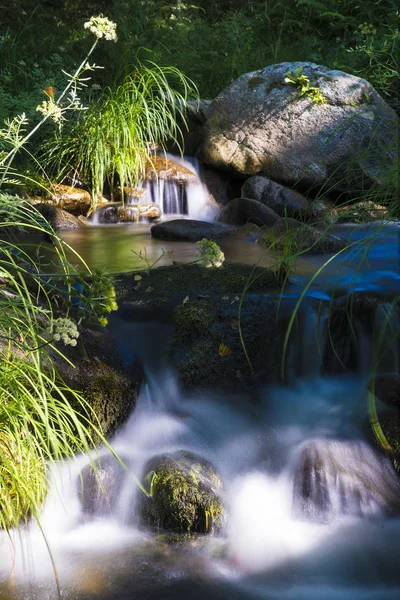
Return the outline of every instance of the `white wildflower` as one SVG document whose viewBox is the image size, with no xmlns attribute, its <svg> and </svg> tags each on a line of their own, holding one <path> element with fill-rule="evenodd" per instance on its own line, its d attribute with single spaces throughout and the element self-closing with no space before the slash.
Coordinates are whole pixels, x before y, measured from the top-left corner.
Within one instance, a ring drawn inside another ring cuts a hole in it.
<svg viewBox="0 0 400 600">
<path fill-rule="evenodd" d="M 84 24 L 84 28 L 89 30 L 92 33 L 98 38 L 104 38 L 109 41 L 117 41 L 116 28 L 116 23 L 112 22 L 106 17 L 100 16 L 96 17 L 92 17 L 89 21 Z"/>
<path fill-rule="evenodd" d="M 50 117 L 54 122 L 59 123 L 64 120 L 63 114 L 62 113 L 62 109 L 54 102 L 52 98 L 48 100 L 43 102 L 36 107 L 36 111 L 40 112 L 46 117 Z"/>
</svg>

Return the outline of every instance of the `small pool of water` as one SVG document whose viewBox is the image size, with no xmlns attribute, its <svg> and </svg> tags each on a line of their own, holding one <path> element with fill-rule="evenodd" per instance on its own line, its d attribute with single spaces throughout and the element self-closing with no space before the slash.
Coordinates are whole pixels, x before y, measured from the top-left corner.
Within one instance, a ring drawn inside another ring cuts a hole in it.
<svg viewBox="0 0 400 600">
<path fill-rule="evenodd" d="M 333 290 L 346 291 L 371 291 L 391 296 L 400 292 L 399 253 L 399 225 L 393 224 L 344 225 L 335 227 L 335 233 L 349 242 L 349 249 L 334 258 L 330 255 L 314 255 L 304 254 L 290 261 L 291 275 L 291 282 L 301 288 L 314 276 L 313 287 L 322 288 L 329 292 Z M 194 242 L 185 242 L 163 241 L 152 238 L 149 224 L 132 224 L 128 225 L 95 226 L 86 229 L 63 232 L 62 238 L 73 247 L 92 268 L 105 268 L 110 272 L 122 272 L 146 267 L 146 263 L 137 255 L 141 252 L 151 265 L 157 260 L 157 266 L 170 265 L 174 262 L 188 263 L 195 260 L 196 246 Z M 270 268 L 276 266 L 276 255 L 255 242 L 253 237 L 245 238 L 234 235 L 218 241 L 225 255 L 226 261 L 240 262 Z"/>
</svg>

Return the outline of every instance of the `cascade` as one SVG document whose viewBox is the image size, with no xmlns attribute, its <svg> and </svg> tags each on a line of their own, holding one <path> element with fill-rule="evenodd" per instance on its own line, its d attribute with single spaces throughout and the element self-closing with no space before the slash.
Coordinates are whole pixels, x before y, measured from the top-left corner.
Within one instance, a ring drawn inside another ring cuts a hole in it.
<svg viewBox="0 0 400 600">
<path fill-rule="evenodd" d="M 215 211 L 209 199 L 209 194 L 207 188 L 201 181 L 198 161 L 194 158 L 188 158 L 182 159 L 176 156 L 167 155 L 165 160 L 170 160 L 179 165 L 193 175 L 186 180 L 172 179 L 165 178 L 161 176 L 156 179 L 153 177 L 149 177 L 145 180 L 144 187 L 146 191 L 143 200 L 147 202 L 151 202 L 161 207 L 162 216 L 168 218 L 180 216 L 207 221 L 212 221 L 215 215 Z M 137 203 L 137 198 L 133 197 L 128 198 L 129 203 Z"/>
</svg>

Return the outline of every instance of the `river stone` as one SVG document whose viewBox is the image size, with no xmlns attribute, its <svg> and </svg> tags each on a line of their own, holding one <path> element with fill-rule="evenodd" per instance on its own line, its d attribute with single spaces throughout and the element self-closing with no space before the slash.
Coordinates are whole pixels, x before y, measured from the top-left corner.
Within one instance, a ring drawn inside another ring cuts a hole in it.
<svg viewBox="0 0 400 600">
<path fill-rule="evenodd" d="M 281 217 L 297 217 L 310 218 L 313 214 L 312 208 L 306 198 L 300 193 L 290 189 L 261 176 L 255 176 L 248 179 L 244 184 L 241 191 L 242 197 L 254 199 L 264 204 L 273 210 Z"/>
<path fill-rule="evenodd" d="M 177 219 L 157 224 L 151 227 L 151 235 L 155 238 L 163 240 L 182 241 L 198 241 L 204 238 L 209 239 L 216 239 L 227 236 L 230 230 L 220 224 L 187 219 Z"/>
<path fill-rule="evenodd" d="M 300 454 L 295 473 L 293 496 L 293 516 L 307 520 L 324 522 L 341 515 L 366 516 L 386 514 L 391 515 L 400 513 L 400 482 L 389 461 L 375 452 L 364 443 L 357 441 L 315 440 L 307 443 Z"/>
<path fill-rule="evenodd" d="M 149 462 L 145 468 L 145 479 L 149 481 L 151 492 L 151 498 L 146 499 L 142 496 L 139 510 L 143 522 L 150 526 L 158 529 L 180 533 L 213 533 L 221 528 L 224 510 L 221 498 L 222 488 L 222 482 L 221 478 L 213 466 L 206 460 L 186 451 L 180 451 L 175 453 L 159 456 Z"/>
<path fill-rule="evenodd" d="M 157 204 L 151 203 L 143 203 L 122 205 L 118 203 L 114 204 L 104 205 L 94 212 L 92 216 L 93 221 L 106 224 L 130 222 L 137 222 L 145 218 L 153 221 L 158 220 L 161 216 L 161 209 Z"/>
<path fill-rule="evenodd" d="M 88 464 L 82 469 L 77 482 L 77 488 L 82 507 L 82 511 L 86 514 L 94 516 L 104 516 L 114 512 L 116 508 L 126 473 L 122 466 L 112 455 L 100 458 L 92 464 Z"/>
<path fill-rule="evenodd" d="M 286 248 L 290 248 L 292 253 L 303 252 L 307 252 L 311 254 L 332 253 L 338 252 L 346 247 L 346 242 L 337 236 L 328 232 L 296 220 L 291 218 L 281 218 L 272 228 L 266 228 L 263 234 L 258 238 L 258 242 L 268 247 L 273 243 L 276 250 L 282 250 Z"/>
<path fill-rule="evenodd" d="M 351 168 L 347 174 L 348 187 L 354 186 L 360 172 L 372 181 L 377 181 L 383 168 L 392 163 L 397 155 L 396 137 L 398 128 L 398 117 L 368 82 L 355 76 L 312 63 L 286 62 L 242 75 L 212 101 L 205 129 L 201 155 L 204 162 L 212 167 L 227 169 L 236 173 L 250 176 L 259 174 L 284 183 L 292 184 L 301 181 L 303 185 L 325 184 L 335 172 L 339 182 L 341 178 L 339 171 L 344 165 Z M 317 87 L 326 99 L 326 103 L 318 104 L 306 94 L 301 96 L 297 86 L 284 81 L 288 71 L 294 72 L 301 67 L 303 76 L 308 77 L 311 85 Z"/>
<path fill-rule="evenodd" d="M 91 208 L 91 196 L 88 191 L 71 186 L 60 184 L 55 184 L 51 189 L 51 197 L 58 207 L 76 216 L 82 215 L 85 216 Z"/>
<path fill-rule="evenodd" d="M 264 204 L 255 200 L 247 198 L 237 198 L 230 201 L 221 211 L 218 217 L 218 221 L 228 224 L 242 226 L 249 222 L 253 223 L 260 226 L 265 225 L 272 225 L 279 221 L 279 215 L 273 210 Z"/>
<path fill-rule="evenodd" d="M 162 180 L 173 181 L 177 183 L 184 184 L 193 183 L 199 180 L 194 172 L 165 156 L 158 155 L 152 157 L 147 162 L 145 166 L 145 180 Z"/>
<path fill-rule="evenodd" d="M 50 224 L 55 231 L 68 230 L 87 227 L 85 221 L 54 205 L 49 203 L 42 202 L 35 205 L 35 208 L 41 213 Z"/>
</svg>

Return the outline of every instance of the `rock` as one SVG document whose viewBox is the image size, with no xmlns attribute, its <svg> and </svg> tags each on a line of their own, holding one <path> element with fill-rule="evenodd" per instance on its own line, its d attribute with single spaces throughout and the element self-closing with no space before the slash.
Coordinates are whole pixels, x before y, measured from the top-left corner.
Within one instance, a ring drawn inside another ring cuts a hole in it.
<svg viewBox="0 0 400 600">
<path fill-rule="evenodd" d="M 383 513 L 389 515 L 400 514 L 400 483 L 389 461 L 375 452 L 363 442 L 354 441 L 316 440 L 307 443 L 300 454 L 296 468 L 293 495 L 293 516 L 313 521 L 328 521 L 333 517 L 342 515 L 361 516 L 379 516 Z"/>
<path fill-rule="evenodd" d="M 111 455 L 102 457 L 94 462 L 94 465 L 88 464 L 82 469 L 77 482 L 77 487 L 83 513 L 93 516 L 104 516 L 113 513 L 116 509 L 122 486 L 126 475 L 125 471 L 119 462 Z"/>
<path fill-rule="evenodd" d="M 224 513 L 224 509 L 221 498 L 222 488 L 222 482 L 221 478 L 213 466 L 206 460 L 186 451 L 180 451 L 175 453 L 159 456 L 148 463 L 145 468 L 146 479 L 150 482 L 151 498 L 146 499 L 142 496 L 139 509 L 140 515 L 144 523 L 158 529 L 180 533 L 214 533 L 220 529 Z"/>
<path fill-rule="evenodd" d="M 157 221 L 161 216 L 161 209 L 157 204 L 151 203 L 143 203 L 123 205 L 119 203 L 115 204 L 110 202 L 108 205 L 103 205 L 93 213 L 91 219 L 95 222 L 107 224 L 127 222 L 137 222 L 144 219 L 148 219 L 151 221 Z"/>
<path fill-rule="evenodd" d="M 388 211 L 387 207 L 378 204 L 371 201 L 363 201 L 332 208 L 330 211 L 330 218 L 336 222 L 348 222 L 365 223 L 363 222 L 379 219 L 383 219 L 388 218 Z"/>
<path fill-rule="evenodd" d="M 164 156 L 157 155 L 148 160 L 145 169 L 145 180 L 154 180 L 158 179 L 177 182 L 175 183 L 185 184 L 199 181 L 195 173 L 181 165 Z"/>
<path fill-rule="evenodd" d="M 184 123 L 181 119 L 178 124 L 182 133 L 183 141 L 182 147 L 170 142 L 169 150 L 174 153 L 179 153 L 183 150 L 186 156 L 196 156 L 202 142 L 204 124 L 207 118 L 209 108 L 212 102 L 208 100 L 202 100 L 198 101 L 194 100 L 187 102 L 187 110 Z"/>
<path fill-rule="evenodd" d="M 60 184 L 54 184 L 51 189 L 52 194 L 51 194 L 53 202 L 55 202 L 58 207 L 76 216 L 82 215 L 86 216 L 91 207 L 91 197 L 88 191 L 74 187 Z"/>
<path fill-rule="evenodd" d="M 69 387 L 82 393 L 88 407 L 86 416 L 100 429 L 105 437 L 110 437 L 128 417 L 134 408 L 142 377 L 142 371 L 136 361 L 127 366 L 123 357 L 116 347 L 116 343 L 111 334 L 104 330 L 87 329 L 80 327 L 80 335 L 77 346 L 73 347 L 58 344 L 60 350 L 72 363 L 71 365 L 54 350 L 49 351 L 51 357 L 58 373 Z M 83 407 L 75 405 L 74 397 L 68 397 L 72 405 L 81 413 Z M 97 442 L 99 438 L 94 431 L 93 436 Z"/>
<path fill-rule="evenodd" d="M 279 250 L 290 249 L 292 254 L 300 252 L 307 252 L 311 254 L 331 253 L 335 253 L 346 248 L 347 243 L 337 236 L 312 226 L 290 218 L 281 218 L 272 228 L 267 228 L 257 241 L 268 247 L 274 244 L 274 249 Z"/>
<path fill-rule="evenodd" d="M 230 178 L 224 174 L 212 169 L 206 168 L 202 174 L 202 182 L 206 185 L 207 189 L 214 199 L 219 205 L 226 205 L 229 201 L 229 192 Z"/>
<path fill-rule="evenodd" d="M 148 274 L 145 269 L 142 273 L 142 285 L 138 287 L 138 282 L 132 273 L 121 274 L 113 278 L 118 304 L 127 303 L 135 303 L 142 308 L 146 307 L 155 310 L 160 313 L 169 312 L 175 307 L 181 304 L 188 295 L 191 302 L 209 295 L 217 295 L 219 300 L 223 295 L 228 295 L 232 303 L 232 310 L 237 307 L 236 295 L 241 294 L 246 286 L 246 282 L 249 282 L 249 291 L 267 293 L 275 289 L 281 282 L 277 280 L 275 272 L 264 268 L 241 264 L 224 262 L 223 267 L 216 269 L 207 269 L 197 264 L 178 264 L 152 269 Z M 154 290 L 151 294 L 145 292 L 149 286 Z"/>
<path fill-rule="evenodd" d="M 86 223 L 79 218 L 52 204 L 42 202 L 35 205 L 35 208 L 43 215 L 53 228 L 56 231 L 75 229 L 86 227 Z"/>
<path fill-rule="evenodd" d="M 333 173 L 336 178 L 336 185 L 342 190 L 344 170 L 346 170 L 346 188 L 359 188 L 359 175 L 363 176 L 365 181 L 379 182 L 383 170 L 397 158 L 396 134 L 398 127 L 398 117 L 368 82 L 355 76 L 312 63 L 286 62 L 243 75 L 237 79 L 212 102 L 205 128 L 201 154 L 204 163 L 215 168 L 227 169 L 236 173 L 250 176 L 260 174 L 286 184 L 301 182 L 303 186 L 333 184 Z M 285 81 L 288 72 L 294 73 L 302 66 L 302 73 L 324 98 L 325 103 L 317 103 L 307 93 L 301 96 L 297 86 Z"/>
<path fill-rule="evenodd" d="M 281 217 L 296 217 L 311 218 L 313 215 L 313 210 L 306 198 L 301 194 L 261 176 L 255 176 L 248 179 L 244 184 L 241 191 L 242 197 L 254 199 L 264 204 L 273 210 Z"/>
<path fill-rule="evenodd" d="M 206 122 L 212 101 L 208 100 L 201 99 L 200 101 L 192 100 L 187 102 L 187 111 L 186 115 L 188 120 L 201 124 L 203 124 Z"/>
<path fill-rule="evenodd" d="M 400 375 L 396 373 L 391 373 L 393 374 L 378 375 L 369 382 L 369 390 L 381 401 L 390 407 L 396 408 L 400 410 Z"/>
<path fill-rule="evenodd" d="M 265 225 L 272 225 L 279 221 L 280 217 L 276 212 L 267 206 L 255 200 L 246 198 L 237 198 L 230 201 L 221 211 L 218 217 L 218 221 L 228 224 L 240 226 L 250 222 L 260 226 Z"/>
<path fill-rule="evenodd" d="M 214 295 L 190 299 L 187 303 L 176 306 L 173 312 L 174 335 L 171 341 L 171 357 L 179 373 L 182 385 L 187 388 L 203 388 L 211 386 L 221 386 L 227 389 L 236 390 L 239 385 L 256 381 L 260 383 L 276 383 L 280 379 L 283 343 L 285 330 L 277 324 L 277 302 L 267 295 L 247 293 L 241 307 L 239 316 L 239 299 L 247 281 L 243 281 L 242 286 L 237 286 L 237 294 L 222 293 L 218 298 Z M 239 318 L 241 331 L 238 330 Z M 274 287 L 278 287 L 277 278 Z"/>
<path fill-rule="evenodd" d="M 177 219 L 157 224 L 151 227 L 151 235 L 155 238 L 164 240 L 185 241 L 198 241 L 204 238 L 215 240 L 229 235 L 229 229 L 220 224 L 193 220 L 189 219 Z"/>
</svg>

